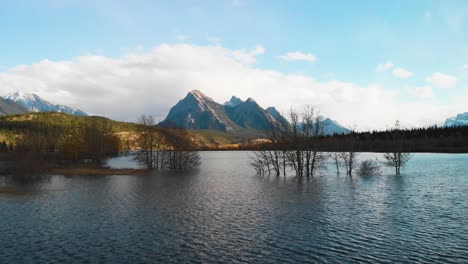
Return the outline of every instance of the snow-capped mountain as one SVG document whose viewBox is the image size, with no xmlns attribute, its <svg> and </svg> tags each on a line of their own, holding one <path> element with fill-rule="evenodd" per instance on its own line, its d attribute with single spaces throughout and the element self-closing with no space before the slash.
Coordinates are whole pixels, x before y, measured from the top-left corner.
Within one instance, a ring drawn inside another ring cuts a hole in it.
<svg viewBox="0 0 468 264">
<path fill-rule="evenodd" d="M 13 93 L 4 97 L 5 99 L 13 101 L 20 105 L 21 105 L 30 111 L 35 112 L 59 112 L 66 113 L 79 116 L 87 116 L 87 114 L 81 110 L 58 104 L 54 104 L 47 101 L 35 94 L 25 93 L 22 91 L 17 91 Z"/>
<path fill-rule="evenodd" d="M 443 126 L 445 127 L 460 126 L 467 126 L 468 124 L 468 112 L 466 112 L 456 115 L 458 116 L 447 118 Z"/>
</svg>

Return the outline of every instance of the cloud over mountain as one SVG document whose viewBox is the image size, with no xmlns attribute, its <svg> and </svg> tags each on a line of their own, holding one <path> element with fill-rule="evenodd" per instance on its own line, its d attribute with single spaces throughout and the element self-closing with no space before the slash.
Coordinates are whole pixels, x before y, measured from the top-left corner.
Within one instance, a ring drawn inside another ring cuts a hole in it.
<svg viewBox="0 0 468 264">
<path fill-rule="evenodd" d="M 219 45 L 201 46 L 182 44 L 173 45 L 161 44 L 148 51 L 132 52 L 116 58 L 97 55 L 85 55 L 62 61 L 43 60 L 29 65 L 21 65 L 0 73 L 0 86 L 5 94 L 24 88 L 45 98 L 81 109 L 86 109 L 88 113 L 102 115 L 121 120 L 135 120 L 142 113 L 154 114 L 157 119 L 162 120 L 172 106 L 190 90 L 201 89 L 211 96 L 215 101 L 223 102 L 229 99 L 233 93 L 243 98 L 253 97 L 262 106 L 276 105 L 279 111 L 285 113 L 292 107 L 299 110 L 306 104 L 313 105 L 319 109 L 323 115 L 331 116 L 345 126 L 358 125 L 357 129 L 383 128 L 394 123 L 395 118 L 402 120 L 402 124 L 413 125 L 428 125 L 454 113 L 464 111 L 456 104 L 448 108 L 434 104 L 429 105 L 418 103 L 402 103 L 397 91 L 384 88 L 376 84 L 363 85 L 339 80 L 331 80 L 323 81 L 306 74 L 286 73 L 276 70 L 260 68 L 256 66 L 257 57 L 266 51 L 262 46 L 238 50 L 229 49 Z"/>
</svg>

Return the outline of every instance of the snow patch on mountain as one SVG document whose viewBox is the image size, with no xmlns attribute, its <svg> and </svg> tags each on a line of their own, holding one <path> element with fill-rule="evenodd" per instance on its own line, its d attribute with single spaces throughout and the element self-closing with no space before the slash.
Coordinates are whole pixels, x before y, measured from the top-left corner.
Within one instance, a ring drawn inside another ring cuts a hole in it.
<svg viewBox="0 0 468 264">
<path fill-rule="evenodd" d="M 72 108 L 64 105 L 56 104 L 51 103 L 43 99 L 36 94 L 26 93 L 20 90 L 15 92 L 4 97 L 4 98 L 15 102 L 25 107 L 30 111 L 35 112 L 58 112 L 70 114 L 80 116 L 88 116 L 86 113 L 78 109 Z"/>
</svg>

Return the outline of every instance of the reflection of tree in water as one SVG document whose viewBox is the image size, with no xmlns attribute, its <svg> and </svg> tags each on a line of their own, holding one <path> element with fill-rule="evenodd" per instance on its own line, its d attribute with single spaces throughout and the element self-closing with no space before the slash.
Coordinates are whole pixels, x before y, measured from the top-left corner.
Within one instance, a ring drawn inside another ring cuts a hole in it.
<svg viewBox="0 0 468 264">
<path fill-rule="evenodd" d="M 25 185 L 33 185 L 38 184 L 45 183 L 50 181 L 51 177 L 50 175 L 40 174 L 15 174 L 17 175 L 13 175 L 7 176 L 7 182 L 16 185 L 24 186 Z"/>
<path fill-rule="evenodd" d="M 18 184 L 22 185 L 29 184 L 41 183 L 45 181 L 49 181 L 50 176 L 46 175 L 45 173 L 50 166 L 46 161 L 37 160 L 31 159 L 18 159 L 5 162 L 0 162 L 0 174 L 5 176 L 6 181 L 13 184 L 17 185 Z"/>
</svg>

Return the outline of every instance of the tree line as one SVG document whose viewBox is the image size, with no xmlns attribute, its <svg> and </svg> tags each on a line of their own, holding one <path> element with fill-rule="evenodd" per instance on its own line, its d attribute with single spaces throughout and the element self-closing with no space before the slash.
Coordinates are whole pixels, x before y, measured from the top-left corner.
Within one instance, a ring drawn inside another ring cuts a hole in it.
<svg viewBox="0 0 468 264">
<path fill-rule="evenodd" d="M 326 151 L 346 151 L 350 149 L 355 149 L 362 152 L 390 152 L 394 151 L 415 152 L 439 152 L 462 153 L 468 152 L 468 126 L 442 127 L 434 126 L 423 128 L 402 129 L 396 126 L 385 131 L 353 132 L 347 134 L 321 135 L 317 141 L 317 148 Z"/>
</svg>

